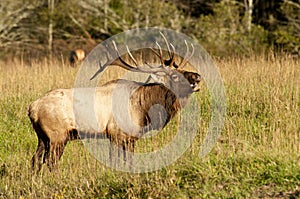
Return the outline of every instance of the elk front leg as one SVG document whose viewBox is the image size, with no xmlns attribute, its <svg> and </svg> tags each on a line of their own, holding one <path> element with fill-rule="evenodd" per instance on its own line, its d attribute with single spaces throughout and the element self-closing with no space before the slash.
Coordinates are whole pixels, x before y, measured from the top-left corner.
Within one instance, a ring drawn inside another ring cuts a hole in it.
<svg viewBox="0 0 300 199">
<path fill-rule="evenodd" d="M 122 140 L 116 135 L 109 135 L 110 144 L 109 151 L 109 156 L 110 164 L 111 166 L 115 166 L 120 163 L 120 159 L 122 147 Z"/>
<path fill-rule="evenodd" d="M 38 147 L 35 153 L 32 158 L 31 162 L 32 170 L 36 172 L 39 172 L 41 169 L 43 162 L 43 155 L 45 150 L 45 146 L 44 142 L 40 137 L 38 140 Z"/>
</svg>

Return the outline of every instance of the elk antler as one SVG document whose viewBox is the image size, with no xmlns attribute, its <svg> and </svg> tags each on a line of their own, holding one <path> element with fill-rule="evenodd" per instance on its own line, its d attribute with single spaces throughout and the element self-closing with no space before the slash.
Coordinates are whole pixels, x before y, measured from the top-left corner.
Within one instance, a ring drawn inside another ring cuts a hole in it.
<svg viewBox="0 0 300 199">
<path fill-rule="evenodd" d="M 186 40 L 184 41 L 186 46 L 186 52 L 184 58 L 183 57 L 179 65 L 178 66 L 175 62 L 175 55 L 176 53 L 174 45 L 172 43 L 168 43 L 168 42 L 165 36 L 161 31 L 160 33 L 164 40 L 168 51 L 169 57 L 170 57 L 169 60 L 165 60 L 163 59 L 161 46 L 156 42 L 156 44 L 158 47 L 159 53 L 157 53 L 153 48 L 149 48 L 161 59 L 162 64 L 163 64 L 166 66 L 172 66 L 176 68 L 180 68 L 182 69 L 192 57 L 194 54 L 194 47 L 192 43 L 191 42 L 192 52 L 189 56 L 189 48 Z M 172 49 L 172 51 L 171 52 L 170 45 Z"/>
<path fill-rule="evenodd" d="M 165 71 L 162 67 L 163 66 L 156 67 L 152 66 L 145 62 L 150 68 L 144 68 L 140 67 L 135 59 L 131 53 L 127 45 L 126 46 L 127 51 L 129 56 L 132 60 L 134 62 L 135 66 L 133 66 L 129 64 L 124 60 L 123 59 L 120 54 L 115 42 L 113 41 L 112 41 L 118 57 L 118 60 L 120 60 L 122 64 L 119 64 L 117 65 L 125 69 L 130 70 L 134 72 L 152 73 L 162 72 L 166 72 Z"/>
<path fill-rule="evenodd" d="M 169 59 L 164 59 L 163 56 L 163 52 L 161 47 L 157 41 L 156 44 L 158 48 L 158 52 L 152 48 L 149 48 L 159 57 L 161 64 L 159 67 L 156 67 L 152 66 L 146 62 L 144 63 L 150 67 L 148 68 L 143 68 L 138 65 L 138 63 L 130 51 L 128 46 L 126 44 L 126 49 L 128 54 L 130 58 L 133 62 L 135 66 L 133 66 L 128 63 L 122 58 L 120 53 L 114 40 L 112 42 L 118 58 L 110 64 L 111 65 L 116 65 L 128 70 L 135 72 L 151 73 L 164 72 L 165 72 L 164 66 L 168 66 L 169 67 L 173 66 L 175 68 L 183 68 L 192 57 L 194 53 L 194 47 L 192 43 L 191 42 L 192 52 L 189 56 L 189 47 L 185 39 L 185 42 L 184 40 L 186 47 L 186 52 L 179 65 L 178 66 L 175 62 L 175 55 L 176 53 L 175 48 L 173 44 L 168 42 L 165 36 L 161 31 L 160 34 L 165 42 L 169 56 Z M 105 67 L 109 65 L 109 62 L 109 58 L 108 56 L 109 50 L 107 46 L 105 46 L 107 49 L 106 58 L 107 56 L 107 62 L 103 65 L 102 66 L 99 62 L 100 68 L 93 76 L 92 76 L 90 80 L 94 79 L 97 75 L 105 69 Z"/>
</svg>

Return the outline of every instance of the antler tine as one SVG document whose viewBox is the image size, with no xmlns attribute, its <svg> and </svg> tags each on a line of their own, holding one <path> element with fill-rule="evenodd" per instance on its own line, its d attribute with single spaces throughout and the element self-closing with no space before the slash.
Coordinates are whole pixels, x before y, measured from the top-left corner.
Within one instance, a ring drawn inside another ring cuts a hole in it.
<svg viewBox="0 0 300 199">
<path fill-rule="evenodd" d="M 137 72 L 141 72 L 140 71 L 139 69 L 132 66 L 127 63 L 122 59 L 119 51 L 114 40 L 112 42 L 116 51 L 119 61 L 120 60 L 123 65 L 117 65 L 125 69 Z M 128 48 L 128 46 L 126 46 L 128 52 L 131 59 L 132 59 L 135 63 L 137 67 L 137 63 L 136 61 L 133 57 Z"/>
<path fill-rule="evenodd" d="M 103 65 L 102 67 L 100 60 L 99 62 L 99 66 L 100 66 L 98 71 L 89 79 L 92 80 L 100 73 L 104 70 Z"/>
<path fill-rule="evenodd" d="M 190 60 L 194 54 L 195 48 L 194 50 L 194 46 L 191 42 L 192 50 L 192 52 L 189 58 L 187 59 Z"/>
<path fill-rule="evenodd" d="M 180 68 L 183 68 L 192 57 L 194 54 L 194 47 L 192 43 L 191 42 L 192 52 L 190 56 L 188 56 L 189 50 L 188 44 L 187 43 L 185 39 L 186 48 L 186 50 L 187 48 L 186 53 L 184 57 L 179 65 Z"/>
<path fill-rule="evenodd" d="M 179 67 L 183 67 L 186 63 L 186 60 L 188 56 L 189 50 L 189 48 L 186 40 L 184 40 L 184 42 L 186 46 L 186 52 L 184 56 L 184 58 L 182 58 L 181 63 L 180 62 Z"/>
<path fill-rule="evenodd" d="M 170 48 L 168 42 L 166 38 L 162 32 L 160 32 L 160 33 L 164 40 L 166 44 L 170 58 L 171 58 L 171 53 Z"/>
<path fill-rule="evenodd" d="M 163 55 L 161 47 L 156 40 L 156 44 L 158 47 L 159 53 L 157 53 L 153 48 L 149 48 L 160 58 L 161 61 L 161 64 L 164 64 Z"/>
<path fill-rule="evenodd" d="M 162 49 L 158 42 L 156 40 L 156 45 L 157 45 L 159 50 L 160 56 L 159 56 L 162 64 L 164 64 L 163 55 Z"/>
<path fill-rule="evenodd" d="M 176 53 L 175 48 L 171 42 L 170 45 L 171 46 L 173 51 L 172 52 L 172 57 L 170 57 L 171 62 L 169 66 L 170 66 L 174 65 L 176 69 L 177 67 L 177 65 L 175 63 L 175 56 L 174 56 Z"/>
<path fill-rule="evenodd" d="M 195 51 L 194 46 L 191 42 L 192 51 L 191 55 L 186 59 L 186 63 L 182 66 L 183 68 L 190 59 L 191 59 L 194 54 L 194 49 Z"/>
<path fill-rule="evenodd" d="M 110 58 L 109 57 L 108 53 L 105 53 L 105 54 L 107 61 L 104 65 L 102 65 L 100 60 L 98 61 L 99 63 L 99 68 L 97 72 L 89 79 L 92 80 L 100 73 L 105 70 L 105 66 L 106 67 L 108 63 Z M 107 52 L 108 52 L 108 46 L 106 45 L 104 45 L 107 50 Z"/>
<path fill-rule="evenodd" d="M 129 55 L 131 59 L 132 59 L 136 66 L 138 66 L 138 64 L 136 60 L 135 60 L 128 47 L 128 45 L 126 45 L 126 48 Z"/>
</svg>

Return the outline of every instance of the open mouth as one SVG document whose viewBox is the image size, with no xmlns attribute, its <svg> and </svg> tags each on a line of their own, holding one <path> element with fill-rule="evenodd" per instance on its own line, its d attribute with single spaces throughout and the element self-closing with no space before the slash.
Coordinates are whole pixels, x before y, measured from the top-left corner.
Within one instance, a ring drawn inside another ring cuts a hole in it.
<svg viewBox="0 0 300 199">
<path fill-rule="evenodd" d="M 194 92 L 198 92 L 200 89 L 200 87 L 198 85 L 199 82 L 194 82 L 196 83 L 190 84 L 190 85 Z"/>
</svg>

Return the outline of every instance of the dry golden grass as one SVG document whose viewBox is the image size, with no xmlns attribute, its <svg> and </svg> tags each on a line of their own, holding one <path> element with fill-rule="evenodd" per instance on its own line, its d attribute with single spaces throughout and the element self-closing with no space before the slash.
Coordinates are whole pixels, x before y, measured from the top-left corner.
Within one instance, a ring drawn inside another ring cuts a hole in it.
<svg viewBox="0 0 300 199">
<path fill-rule="evenodd" d="M 232 59 L 220 64 L 220 70 L 227 88 L 227 92 L 229 111 L 228 121 L 225 128 L 228 128 L 229 137 L 235 130 L 235 141 L 240 142 L 244 142 L 245 147 L 251 143 L 251 145 L 258 145 L 264 148 L 268 148 L 279 153 L 298 153 L 300 149 L 299 140 L 299 107 L 300 65 L 299 60 L 294 60 L 287 56 L 275 57 L 271 56 L 265 57 L 253 57 L 250 59 Z M 285 142 L 286 139 L 290 141 Z"/>
</svg>

